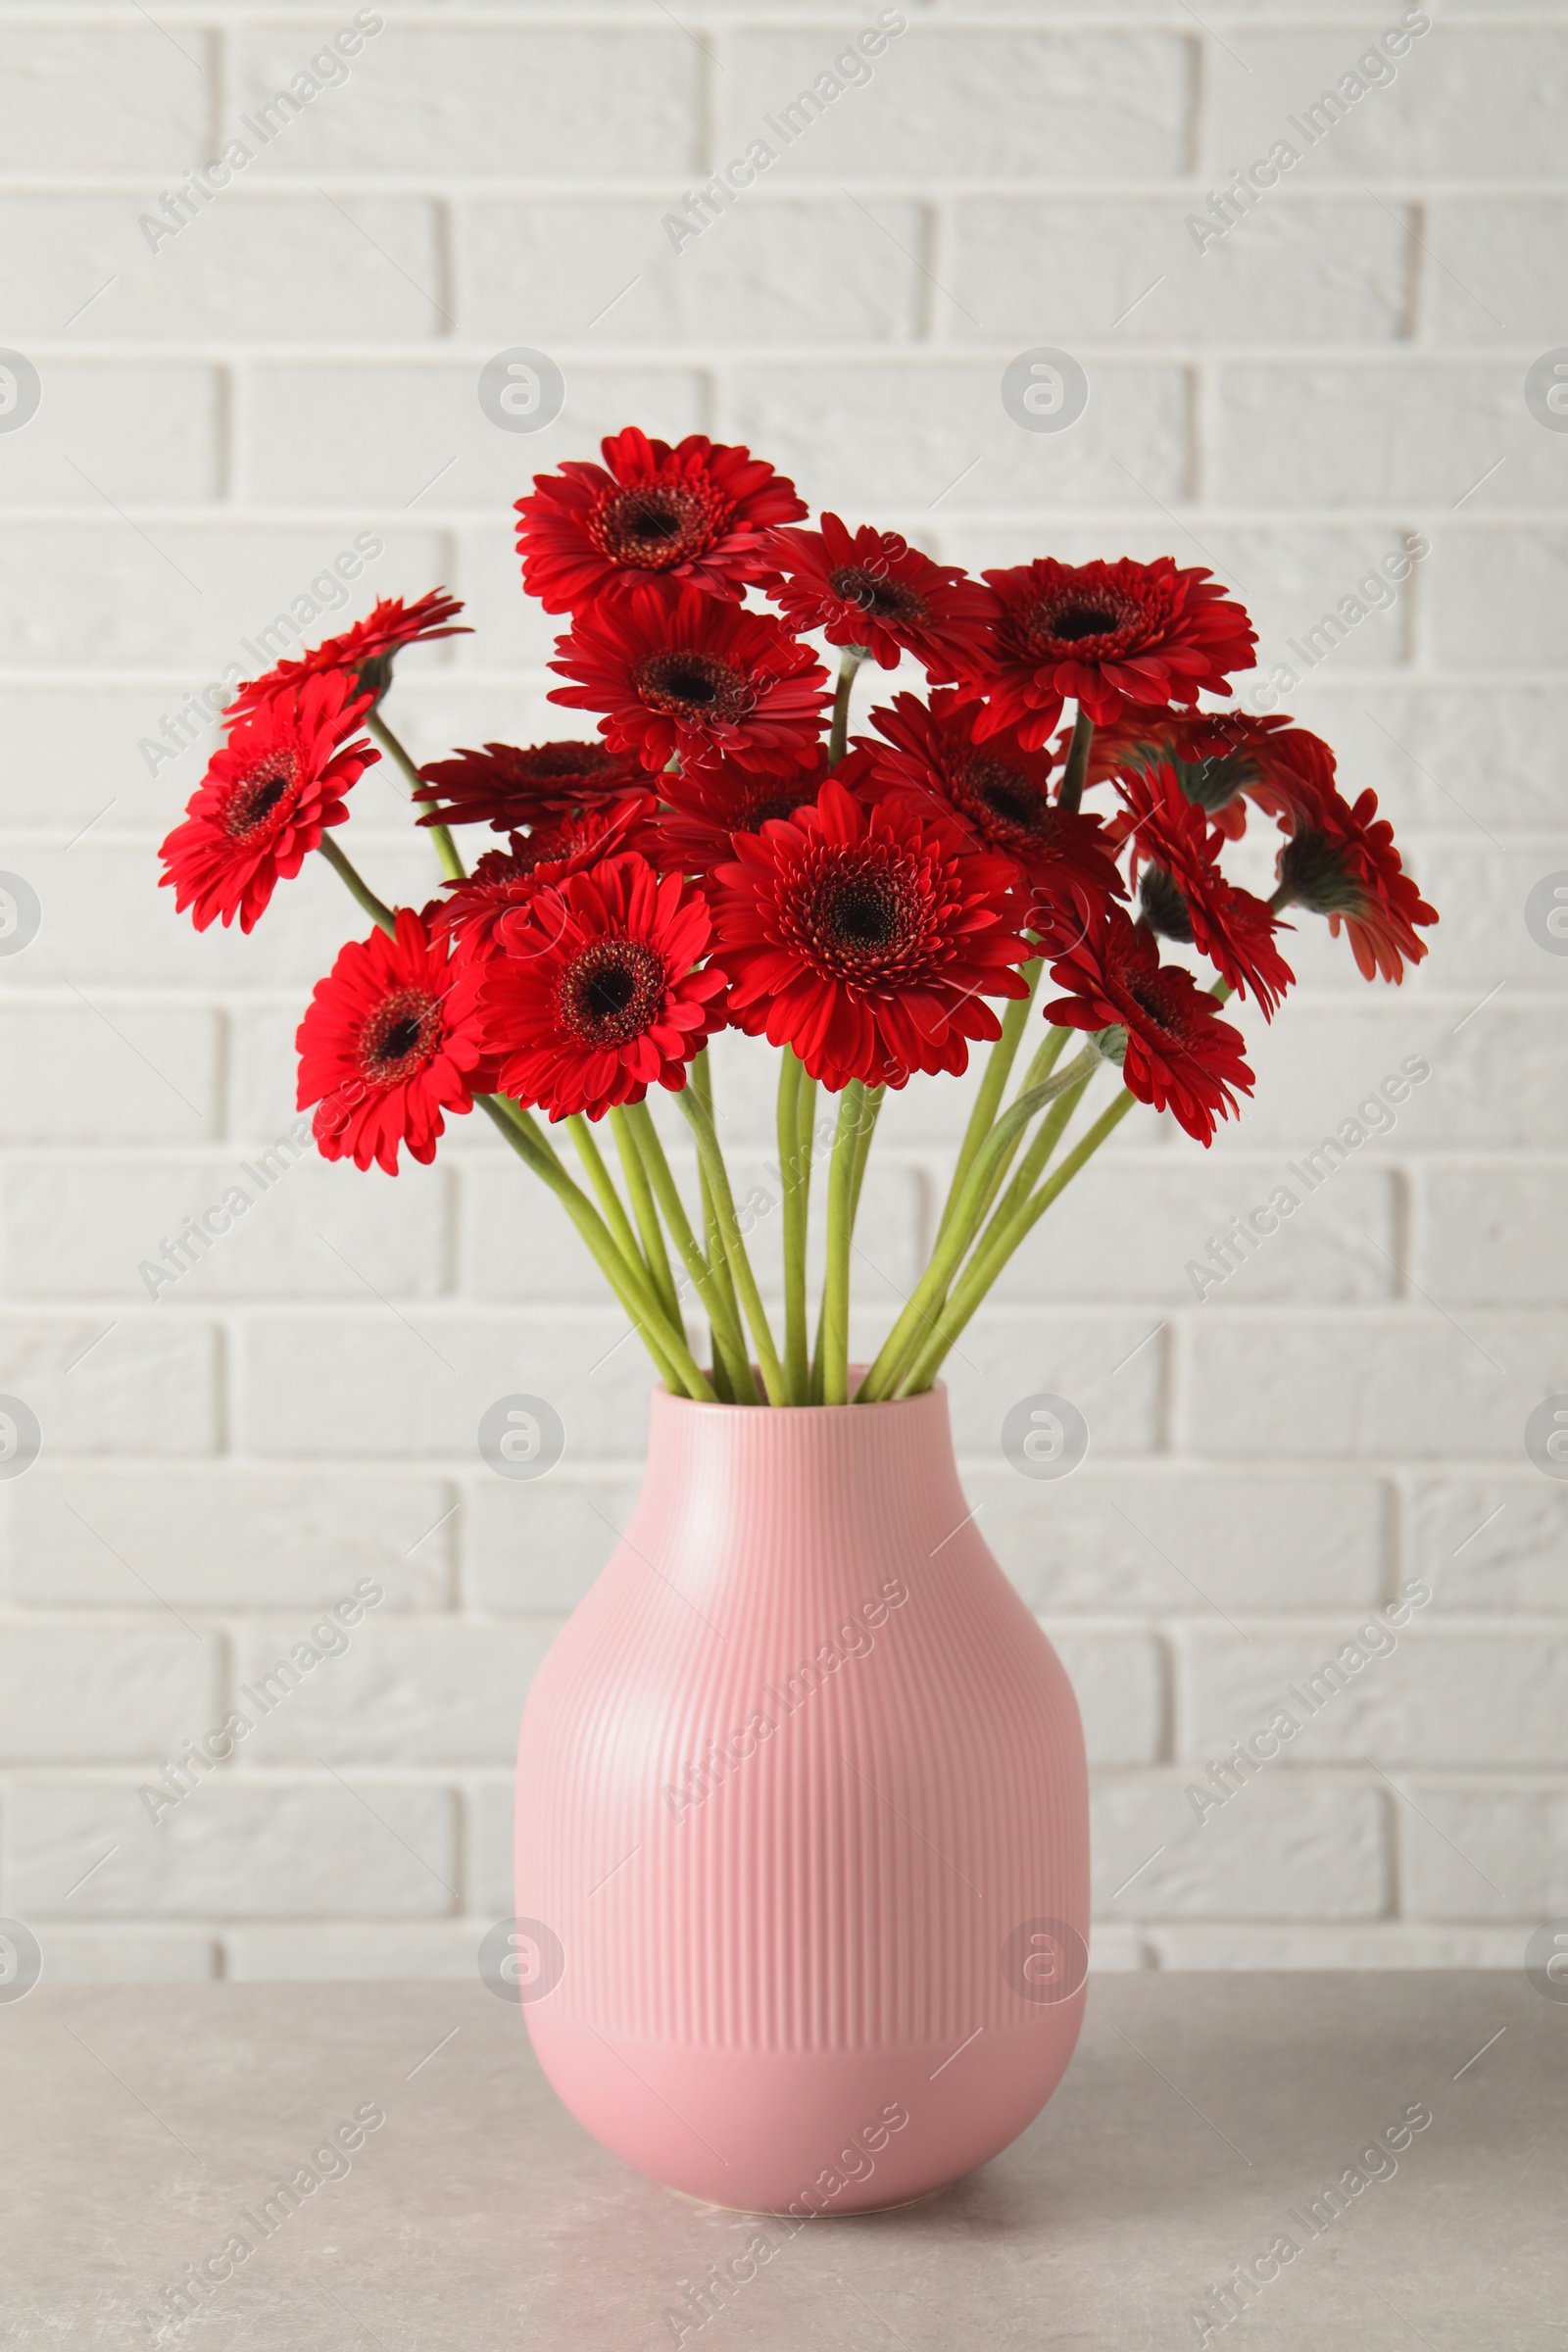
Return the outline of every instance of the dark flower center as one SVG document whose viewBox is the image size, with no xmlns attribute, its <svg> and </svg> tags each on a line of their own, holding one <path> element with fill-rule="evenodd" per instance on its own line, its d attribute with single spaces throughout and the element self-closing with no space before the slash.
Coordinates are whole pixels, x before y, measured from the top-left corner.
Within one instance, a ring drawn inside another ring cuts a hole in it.
<svg viewBox="0 0 1568 2352">
<path fill-rule="evenodd" d="M 557 1010 L 560 1023 L 581 1045 L 607 1050 L 628 1043 L 646 1031 L 663 1000 L 668 978 L 664 960 L 644 942 L 627 939 L 596 940 L 570 961 L 558 987 Z"/>
<path fill-rule="evenodd" d="M 596 828 L 579 821 L 564 819 L 557 822 L 539 825 L 526 837 L 511 835 L 512 851 L 507 861 L 512 879 L 528 876 L 540 865 L 567 859 L 596 836 Z"/>
<path fill-rule="evenodd" d="M 1136 609 L 1106 601 L 1100 603 L 1069 595 L 1044 598 L 1025 618 L 1025 634 L 1030 650 L 1038 656 L 1061 647 L 1095 647 L 1097 659 L 1126 648 L 1137 632 L 1140 616 Z"/>
<path fill-rule="evenodd" d="M 590 532 L 600 549 L 612 562 L 647 570 L 666 570 L 706 552 L 717 536 L 728 510 L 728 503 L 708 490 L 688 484 L 655 480 L 610 491 L 589 521 Z"/>
<path fill-rule="evenodd" d="M 543 781 L 579 775 L 595 776 L 614 762 L 615 757 L 604 745 L 572 742 L 552 742 L 535 747 L 519 756 L 518 764 L 520 772 L 531 780 Z"/>
<path fill-rule="evenodd" d="M 1110 611 L 1091 606 L 1069 606 L 1056 613 L 1050 624 L 1053 635 L 1067 642 L 1073 642 L 1112 632 L 1119 624 L 1118 615 Z"/>
<path fill-rule="evenodd" d="M 803 806 L 814 803 L 819 787 L 815 778 L 805 784 L 789 784 L 772 778 L 745 790 L 730 830 L 757 833 L 767 822 L 787 820 Z"/>
<path fill-rule="evenodd" d="M 1146 978 L 1134 978 L 1124 973 L 1119 976 L 1122 990 L 1138 1006 L 1152 1024 L 1166 1037 L 1178 1035 L 1178 1026 L 1171 1021 L 1157 974 Z"/>
<path fill-rule="evenodd" d="M 1040 836 L 1051 831 L 1052 808 L 1041 789 L 1026 775 L 1009 767 L 1004 761 L 978 752 L 964 759 L 958 780 L 959 796 L 999 822 L 988 828 L 993 837 L 1008 831 Z"/>
<path fill-rule="evenodd" d="M 844 942 L 857 949 L 881 950 L 891 945 L 899 933 L 899 895 L 882 878 L 864 875 L 844 881 L 828 894 L 821 908 L 830 929 Z"/>
<path fill-rule="evenodd" d="M 650 654 L 637 665 L 636 688 L 646 706 L 689 725 L 704 727 L 736 722 L 746 713 L 753 700 L 744 672 L 720 658 L 692 649 L 666 649 Z"/>
<path fill-rule="evenodd" d="M 840 566 L 829 573 L 829 583 L 836 596 L 857 606 L 876 619 L 915 626 L 926 618 L 925 602 L 910 586 L 862 566 Z"/>
<path fill-rule="evenodd" d="M 441 1042 L 443 1026 L 440 1000 L 425 989 L 406 988 L 389 993 L 365 1020 L 358 1038 L 358 1057 L 363 1075 L 373 1084 L 385 1088 L 406 1082 L 432 1059 Z"/>
<path fill-rule="evenodd" d="M 925 902 L 906 859 L 875 851 L 846 850 L 830 855 L 801 892 L 791 910 L 797 943 L 819 968 L 843 979 L 881 983 L 904 975 L 911 955 L 918 955 L 923 936 L 922 911 Z"/>
<path fill-rule="evenodd" d="M 233 842 L 247 846 L 272 832 L 280 820 L 278 807 L 293 790 L 300 772 L 299 757 L 291 748 L 276 748 L 264 755 L 254 767 L 231 786 L 223 810 L 223 830 Z"/>
</svg>

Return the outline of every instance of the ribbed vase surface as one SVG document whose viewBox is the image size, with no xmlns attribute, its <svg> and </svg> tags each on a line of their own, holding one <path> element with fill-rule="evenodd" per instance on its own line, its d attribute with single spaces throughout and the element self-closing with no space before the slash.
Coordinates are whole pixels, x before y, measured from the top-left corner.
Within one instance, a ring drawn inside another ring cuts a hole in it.
<svg viewBox="0 0 1568 2352">
<path fill-rule="evenodd" d="M 546 1657 L 527 1700 L 517 1754 L 516 1907 L 533 1939 L 524 2013 L 542 2066 L 568 2108 L 608 2147 L 673 2188 L 739 2210 L 845 2213 L 893 2205 L 950 2182 L 1008 2144 L 1039 2112 L 1065 2068 L 1081 2021 L 1089 1893 L 1087 1783 L 1079 1712 L 1060 1661 L 983 1542 L 956 1473 L 944 1391 L 894 1403 L 835 1408 L 740 1408 L 655 1396 L 646 1483 L 622 1542 Z"/>
</svg>

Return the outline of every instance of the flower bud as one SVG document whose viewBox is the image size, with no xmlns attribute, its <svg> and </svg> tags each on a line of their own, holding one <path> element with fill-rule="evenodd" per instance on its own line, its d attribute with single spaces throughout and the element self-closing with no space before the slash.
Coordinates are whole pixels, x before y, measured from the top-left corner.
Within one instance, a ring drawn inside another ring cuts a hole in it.
<svg viewBox="0 0 1568 2352">
<path fill-rule="evenodd" d="M 1185 898 L 1170 874 L 1152 862 L 1144 868 L 1140 880 L 1139 895 L 1141 919 L 1155 934 L 1182 944 L 1193 944 L 1194 935 L 1190 912 Z"/>
<path fill-rule="evenodd" d="M 1364 903 L 1365 892 L 1359 877 L 1352 871 L 1345 851 L 1324 833 L 1302 830 L 1290 837 L 1279 857 L 1278 877 L 1284 903 L 1294 903 L 1322 915 L 1358 911 Z"/>
</svg>

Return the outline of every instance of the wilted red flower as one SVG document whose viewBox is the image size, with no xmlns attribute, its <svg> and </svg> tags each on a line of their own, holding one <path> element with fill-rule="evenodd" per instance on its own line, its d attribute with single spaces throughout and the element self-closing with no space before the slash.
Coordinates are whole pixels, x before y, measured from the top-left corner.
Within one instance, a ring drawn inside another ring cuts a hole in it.
<svg viewBox="0 0 1568 2352">
<path fill-rule="evenodd" d="M 452 932 L 466 954 L 482 955 L 493 950 L 502 921 L 529 906 L 543 882 L 554 882 L 628 849 L 638 848 L 657 805 L 651 793 L 638 792 L 582 813 L 550 819 L 526 835 L 513 833 L 508 850 L 494 850 L 481 855 L 468 877 L 443 883 L 447 896 L 423 909 L 432 931 Z"/>
<path fill-rule="evenodd" d="M 1296 977 L 1274 944 L 1276 918 L 1267 904 L 1228 881 L 1216 860 L 1226 835 L 1210 826 L 1202 809 L 1188 799 L 1172 763 L 1159 763 L 1118 781 L 1134 844 L 1134 866 L 1144 865 L 1139 889 L 1142 917 L 1156 934 L 1199 948 L 1236 991 L 1253 997 L 1268 1019 Z"/>
<path fill-rule="evenodd" d="M 1088 781 L 1096 782 L 1169 761 L 1187 798 L 1233 839 L 1245 832 L 1247 801 L 1250 801 L 1288 831 L 1314 823 L 1335 791 L 1335 757 L 1326 743 L 1283 714 L 1253 715 L 1242 712 L 1152 710 L 1130 705 L 1107 728 L 1097 729 L 1090 748 Z"/>
<path fill-rule="evenodd" d="M 1429 952 L 1413 926 L 1436 924 L 1439 914 L 1422 900 L 1413 879 L 1404 872 L 1390 824 L 1377 816 L 1377 794 L 1368 788 L 1352 806 L 1333 794 L 1316 827 L 1299 829 L 1285 843 L 1279 858 L 1279 881 L 1286 900 L 1328 917 L 1331 933 L 1338 936 L 1343 921 L 1362 976 L 1402 983 L 1404 963 L 1419 961 Z"/>
<path fill-rule="evenodd" d="M 412 795 L 427 811 L 416 820 L 423 826 L 486 822 L 497 832 L 510 833 L 554 817 L 565 816 L 642 786 L 641 761 L 595 742 L 554 741 L 526 748 L 487 742 L 482 751 L 461 749 L 447 760 L 428 763 L 419 770 L 425 782 Z"/>
<path fill-rule="evenodd" d="M 397 912 L 395 938 L 377 928 L 367 941 L 345 944 L 328 977 L 318 983 L 295 1040 L 300 1054 L 298 1106 L 318 1105 L 312 1131 L 323 1157 L 351 1156 L 362 1171 L 374 1159 L 389 1174 L 397 1173 L 400 1143 L 422 1164 L 432 1160 L 447 1110 L 466 1114 L 475 1093 L 489 1091 L 489 1074 L 482 1062 L 477 1009 L 478 970 L 450 959 L 447 941 L 432 942 L 420 917 L 405 907 Z"/>
<path fill-rule="evenodd" d="M 689 435 L 673 448 L 630 427 L 601 443 L 606 466 L 570 461 L 556 474 L 536 475 L 533 493 L 516 503 L 524 589 L 552 612 L 566 612 L 655 574 L 732 601 L 760 578 L 759 550 L 769 527 L 803 516 L 808 511 L 790 481 L 742 446 L 714 444 L 703 435 Z"/>
<path fill-rule="evenodd" d="M 1128 560 L 1072 566 L 1048 559 L 983 574 L 1002 605 L 990 658 L 973 677 L 989 698 L 974 729 L 978 739 L 1015 725 L 1026 748 L 1045 744 L 1070 697 L 1097 725 L 1116 719 L 1126 702 L 1148 706 L 1195 703 L 1200 689 L 1228 695 L 1226 672 L 1253 666 L 1255 637 L 1246 614 L 1201 566 L 1179 570 L 1169 557 L 1145 564 Z"/>
<path fill-rule="evenodd" d="M 654 832 L 654 846 L 647 852 L 663 870 L 705 875 L 731 855 L 731 838 L 738 832 L 758 832 L 767 822 L 787 818 L 803 806 L 813 804 L 828 771 L 825 748 L 819 746 L 812 762 L 783 775 L 748 771 L 727 761 L 686 776 L 670 774 L 661 779 L 660 794 L 666 807 Z"/>
<path fill-rule="evenodd" d="M 798 631 L 821 629 L 834 646 L 865 646 L 883 668 L 895 668 L 906 651 L 915 655 L 933 679 L 951 680 L 972 669 L 979 661 L 997 611 L 994 596 L 957 567 L 940 565 L 896 534 L 864 526 L 852 533 L 836 514 L 823 513 L 820 531 L 785 529 L 773 533 L 767 547 L 777 565 L 763 583 L 790 627 Z"/>
<path fill-rule="evenodd" d="M 1027 992 L 1016 969 L 1032 953 L 1017 929 L 1016 868 L 1009 859 L 967 851 L 957 827 L 896 796 L 869 809 L 830 777 L 813 806 L 734 841 L 734 859 L 714 868 L 715 961 L 729 974 L 731 1022 L 777 1045 L 789 1042 L 810 1075 L 836 1091 L 852 1080 L 902 1087 L 913 1071 L 963 1070 L 968 1040 L 997 1038 L 1001 1026 L 981 996 L 1015 997 Z"/>
<path fill-rule="evenodd" d="M 1044 1007 L 1047 1022 L 1096 1033 L 1120 1028 L 1126 1039 L 1122 1072 L 1127 1091 L 1158 1110 L 1170 1109 L 1184 1129 L 1206 1146 L 1212 1141 L 1216 1115 L 1227 1116 L 1238 1107 L 1234 1090 L 1250 1093 L 1253 1075 L 1242 1055 L 1243 1040 L 1184 968 L 1161 964 L 1152 932 L 1133 923 L 1122 908 L 1111 906 L 1087 937 L 1052 967 L 1052 978 L 1071 993 Z"/>
<path fill-rule="evenodd" d="M 281 660 L 271 671 L 239 687 L 227 714 L 243 710 L 306 677 L 331 671 L 347 672 L 360 691 L 378 701 L 390 683 L 392 658 L 407 646 L 471 632 L 466 624 L 456 627 L 445 625 L 464 609 L 462 602 L 437 589 L 408 606 L 402 598 L 378 599 L 369 616 L 298 658 Z"/>
<path fill-rule="evenodd" d="M 811 653 L 769 615 L 750 613 L 687 586 L 675 591 L 644 585 L 576 616 L 571 632 L 560 639 L 553 670 L 578 683 L 552 690 L 552 702 L 605 713 L 600 728 L 614 752 L 636 753 L 646 768 L 662 770 L 677 754 L 684 769 L 710 768 L 726 756 L 744 768 L 784 774 L 809 762 L 815 754 L 827 693 L 826 674 Z"/>
<path fill-rule="evenodd" d="M 369 697 L 354 695 L 350 678 L 340 673 L 309 679 L 238 717 L 188 805 L 186 818 L 162 843 L 163 885 L 174 888 L 177 911 L 189 906 L 198 931 L 220 918 L 226 927 L 238 912 L 242 932 L 250 932 L 280 880 L 294 877 L 326 829 L 344 822 L 348 814 L 344 796 L 379 755 L 365 737 L 346 741 L 368 708 Z"/>
<path fill-rule="evenodd" d="M 708 950 L 711 928 L 709 907 L 699 892 L 674 874 L 661 879 L 646 858 L 629 853 L 540 887 L 529 906 L 508 917 L 503 954 L 485 963 L 481 1000 L 487 1048 L 499 1064 L 501 1089 L 522 1103 L 547 1109 L 553 1122 L 582 1112 L 596 1120 L 613 1105 L 642 1101 L 652 1083 L 676 1092 L 685 1086 L 688 1064 L 723 1023 L 723 975 L 712 967 L 695 968 Z"/>
<path fill-rule="evenodd" d="M 1051 797 L 1051 755 L 1026 749 L 1015 730 L 1004 730 L 980 745 L 972 740 L 974 707 L 956 692 L 938 690 L 925 702 L 906 692 L 870 715 L 885 744 L 859 737 L 839 775 L 867 799 L 878 800 L 891 791 L 911 794 L 959 822 L 975 846 L 1013 858 L 1029 878 L 1034 908 L 1030 926 L 1050 937 L 1059 935 L 1063 921 L 1076 937 L 1086 914 L 1107 898 L 1126 895 L 1111 855 L 1112 846 L 1098 817 L 1061 808 Z"/>
</svg>

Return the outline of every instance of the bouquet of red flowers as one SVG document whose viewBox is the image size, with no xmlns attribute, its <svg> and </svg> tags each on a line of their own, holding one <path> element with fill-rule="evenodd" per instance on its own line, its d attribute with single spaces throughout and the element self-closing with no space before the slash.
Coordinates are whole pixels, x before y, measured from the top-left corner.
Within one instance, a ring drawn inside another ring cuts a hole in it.
<svg viewBox="0 0 1568 2352">
<path fill-rule="evenodd" d="M 1034 1223 L 1137 1102 L 1170 1113 L 1204 1146 L 1252 1085 L 1241 1035 L 1219 1009 L 1236 993 L 1269 1020 L 1294 979 L 1279 943 L 1284 909 L 1297 906 L 1345 930 L 1362 974 L 1398 982 L 1436 916 L 1405 872 L 1372 792 L 1343 800 L 1330 748 L 1289 719 L 1200 707 L 1255 661 L 1248 614 L 1201 567 L 1042 559 L 971 579 L 889 533 L 823 514 L 812 530 L 792 483 L 746 450 L 692 435 L 673 447 L 628 428 L 517 502 L 524 590 L 569 622 L 557 644 L 555 702 L 596 714 L 600 740 L 483 746 L 416 768 L 382 712 L 398 653 L 455 631 L 455 599 L 384 600 L 355 628 L 240 688 L 225 741 L 162 855 L 177 907 L 249 930 L 311 851 L 327 858 L 376 928 L 343 948 L 299 1027 L 300 1093 L 321 1153 L 396 1172 L 400 1146 L 428 1162 L 447 1117 L 479 1107 L 564 1206 L 675 1395 L 747 1403 L 847 1403 L 851 1240 L 879 1106 L 915 1073 L 963 1073 L 973 1043 L 990 1047 L 927 1268 L 853 1399 L 886 1399 L 927 1389 L 963 1326 Z M 730 1025 L 777 1050 L 785 1331 L 777 1346 L 750 1260 L 714 1122 L 708 1043 Z M 422 909 L 384 906 L 338 844 L 352 787 L 383 751 L 404 774 L 446 879 Z M 1255 813 L 1279 828 L 1275 891 L 1264 901 L 1228 878 L 1221 860 Z M 699 1198 L 687 1205 L 646 1102 L 655 1085 L 673 1094 L 695 1137 Z M 927 694 L 898 693 L 850 737 L 851 695 L 860 669 L 923 668 Z M 826 1270 L 814 1335 L 807 1304 L 806 1242 L 812 1176 L 826 1186 Z M 1079 1102 L 1105 1064 L 1120 1073 L 1115 1100 L 1056 1157 Z M 818 1088 L 839 1098 L 825 1170 L 812 1168 Z M 683 1300 L 693 1290 L 710 1324 L 707 1370 L 692 1349 Z M 453 833 L 473 826 L 501 838 L 466 865 Z M 580 1167 L 574 1176 L 548 1130 L 564 1127 Z M 836 684 L 808 639 L 839 649 Z"/>
</svg>

